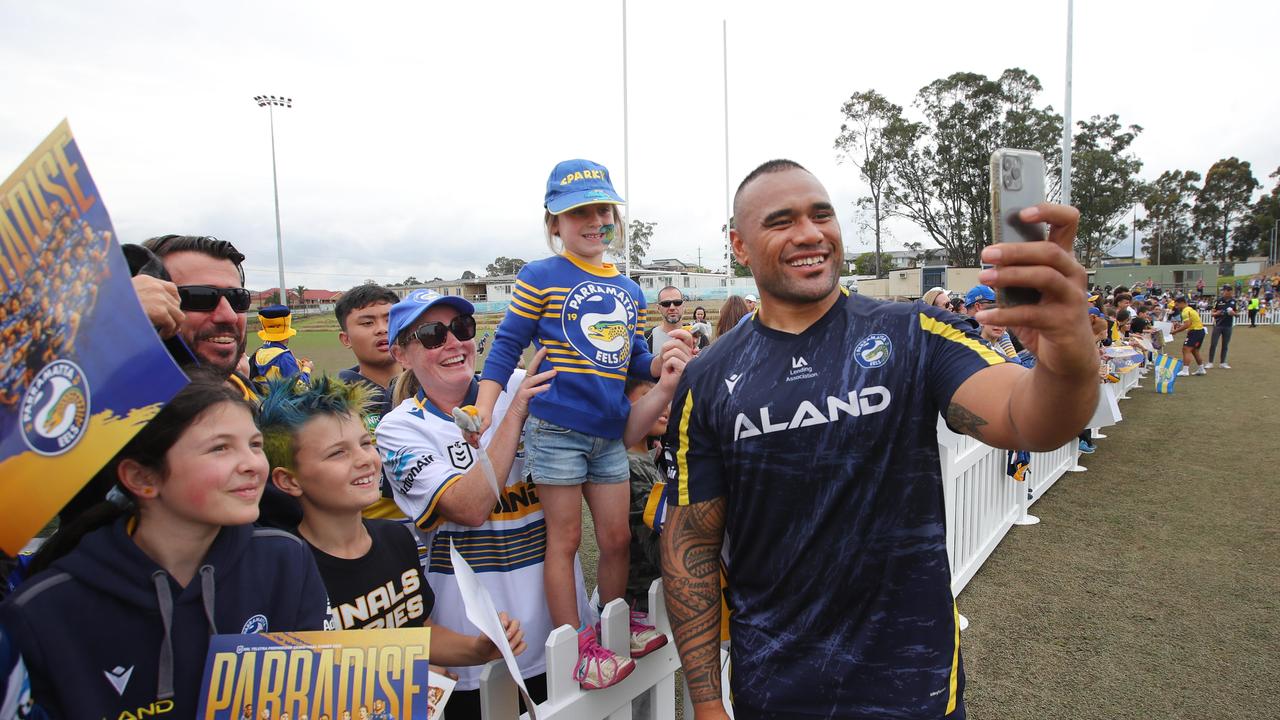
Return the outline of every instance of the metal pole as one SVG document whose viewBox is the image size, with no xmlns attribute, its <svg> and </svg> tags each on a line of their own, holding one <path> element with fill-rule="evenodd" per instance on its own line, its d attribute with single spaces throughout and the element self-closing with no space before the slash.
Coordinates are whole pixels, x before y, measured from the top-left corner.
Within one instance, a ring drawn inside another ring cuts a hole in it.
<svg viewBox="0 0 1280 720">
<path fill-rule="evenodd" d="M 1132 255 L 1135 266 L 1137 263 L 1137 255 L 1138 257 L 1137 249 L 1136 232 L 1137 214 L 1136 205 L 1133 211 L 1132 239 Z"/>
<path fill-rule="evenodd" d="M 726 285 L 731 284 L 734 274 L 732 264 L 733 258 L 730 235 L 732 218 L 730 191 L 729 103 L 728 92 L 727 39 L 727 20 L 722 20 L 723 79 L 725 159 L 725 202 L 726 220 L 725 224 L 726 272 Z"/>
<path fill-rule="evenodd" d="M 628 69 L 627 24 L 627 0 L 622 0 L 622 40 L 623 62 L 623 111 L 624 133 L 624 198 L 629 204 L 632 200 L 629 190 L 629 136 Z M 630 276 L 630 233 L 624 233 L 624 275 Z M 629 223 L 629 205 L 623 208 L 624 223 Z"/>
<path fill-rule="evenodd" d="M 1066 57 L 1066 76 L 1063 129 L 1062 143 L 1063 147 L 1062 178 L 1061 184 L 1062 192 L 1062 204 L 1071 205 L 1071 151 L 1072 129 L 1071 110 L 1072 88 L 1072 57 L 1073 35 L 1073 0 L 1068 0 L 1067 48 Z"/>
<path fill-rule="evenodd" d="M 280 294 L 281 304 L 287 305 L 287 287 L 285 283 L 283 251 L 279 201 L 276 154 L 274 135 L 274 123 L 272 106 L 268 104 L 271 139 L 273 176 L 273 187 L 277 241 Z"/>
</svg>

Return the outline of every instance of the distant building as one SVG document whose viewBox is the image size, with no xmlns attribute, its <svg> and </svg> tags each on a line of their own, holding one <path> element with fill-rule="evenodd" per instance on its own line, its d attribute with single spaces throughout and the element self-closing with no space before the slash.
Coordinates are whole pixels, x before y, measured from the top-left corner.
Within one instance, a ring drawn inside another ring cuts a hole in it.
<svg viewBox="0 0 1280 720">
<path fill-rule="evenodd" d="M 403 298 L 416 289 L 431 289 L 443 295 L 450 295 L 463 297 L 473 302 L 483 302 L 486 298 L 488 284 L 498 278 L 477 278 L 465 279 L 460 278 L 448 280 L 434 280 L 423 283 L 397 286 L 390 288 Z M 504 277 L 509 278 L 508 282 L 514 279 L 514 275 Z"/>
<path fill-rule="evenodd" d="M 672 258 L 661 258 L 642 265 L 642 269 L 649 270 L 678 271 L 676 272 L 691 271 L 695 271 L 697 268 L 678 259 Z"/>
<path fill-rule="evenodd" d="M 1090 284 L 1104 287 L 1109 285 L 1113 287 L 1120 286 L 1132 287 L 1139 284 L 1145 285 L 1146 280 L 1150 278 L 1154 286 L 1158 286 L 1165 290 L 1194 290 L 1199 280 L 1203 280 L 1206 288 L 1216 288 L 1219 275 L 1217 264 L 1185 264 L 1181 265 L 1133 265 L 1113 267 L 1105 267 L 1087 270 Z"/>
<path fill-rule="evenodd" d="M 343 292 L 320 289 L 304 289 L 301 297 L 294 288 L 286 291 L 287 298 L 285 304 L 298 314 L 307 314 L 332 311 Z M 259 307 L 279 302 L 279 291 L 276 286 L 260 292 L 251 291 L 251 301 L 252 307 Z"/>
</svg>

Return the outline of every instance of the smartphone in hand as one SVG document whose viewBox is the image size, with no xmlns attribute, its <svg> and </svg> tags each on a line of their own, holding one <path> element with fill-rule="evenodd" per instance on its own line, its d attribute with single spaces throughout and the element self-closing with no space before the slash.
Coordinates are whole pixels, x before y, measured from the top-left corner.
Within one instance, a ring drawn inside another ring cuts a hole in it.
<svg viewBox="0 0 1280 720">
<path fill-rule="evenodd" d="M 1025 223 L 1018 218 L 1020 210 L 1046 202 L 1045 161 L 1038 152 L 1029 150 L 1000 148 L 991 155 L 990 171 L 993 235 L 993 243 L 1032 242 L 1048 240 L 1047 227 L 1044 223 Z M 1000 306 L 1007 306 L 1038 303 L 1040 299 L 1040 291 L 1030 288 L 1007 287 L 999 289 L 998 298 Z"/>
</svg>

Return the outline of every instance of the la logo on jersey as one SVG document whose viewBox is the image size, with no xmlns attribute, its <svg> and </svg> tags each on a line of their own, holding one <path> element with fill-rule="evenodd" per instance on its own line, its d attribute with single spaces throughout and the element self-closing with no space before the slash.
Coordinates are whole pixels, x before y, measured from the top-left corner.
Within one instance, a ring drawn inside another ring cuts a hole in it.
<svg viewBox="0 0 1280 720">
<path fill-rule="evenodd" d="M 791 369 L 786 379 L 787 382 L 809 379 L 817 377 L 818 373 L 810 367 L 808 362 L 801 356 L 792 357 L 791 364 Z"/>
<path fill-rule="evenodd" d="M 630 358 L 631 344 L 637 323 L 638 313 L 634 300 L 623 288 L 591 282 L 583 282 L 567 293 L 562 314 L 562 329 L 567 340 L 580 355 L 600 367 L 615 369 L 627 367 Z"/>
<path fill-rule="evenodd" d="M 126 669 L 122 666 L 117 666 L 112 669 L 104 671 L 106 678 L 121 697 L 122 696 L 131 677 L 134 667 L 132 666 Z"/>
</svg>

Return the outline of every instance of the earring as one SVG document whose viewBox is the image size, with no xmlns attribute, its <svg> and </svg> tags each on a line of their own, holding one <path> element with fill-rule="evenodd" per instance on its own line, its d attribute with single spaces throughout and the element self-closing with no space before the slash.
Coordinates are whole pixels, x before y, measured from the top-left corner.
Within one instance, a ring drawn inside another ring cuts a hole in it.
<svg viewBox="0 0 1280 720">
<path fill-rule="evenodd" d="M 151 487 L 147 487 L 140 490 L 140 495 L 144 497 L 151 497 L 155 495 L 155 489 Z"/>
</svg>

